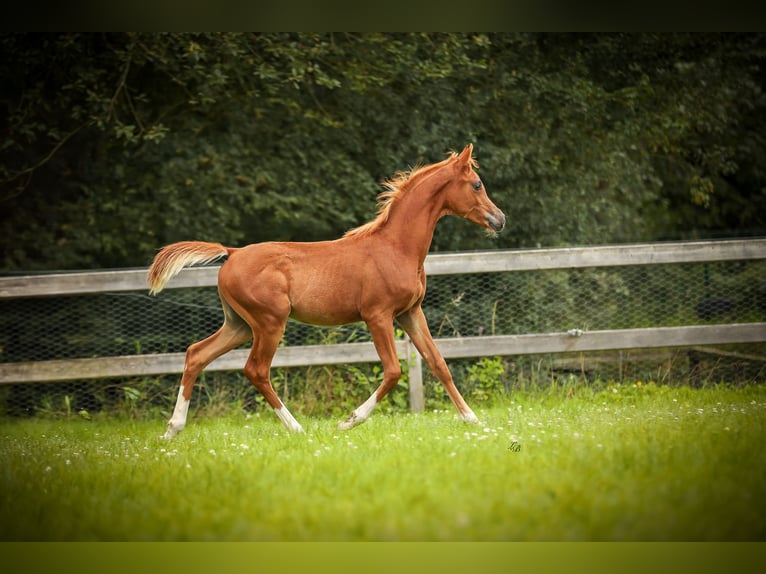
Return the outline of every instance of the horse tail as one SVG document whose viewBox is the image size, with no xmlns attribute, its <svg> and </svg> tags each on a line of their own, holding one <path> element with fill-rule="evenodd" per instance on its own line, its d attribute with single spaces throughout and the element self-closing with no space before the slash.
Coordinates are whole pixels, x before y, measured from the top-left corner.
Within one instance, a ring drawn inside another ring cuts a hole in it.
<svg viewBox="0 0 766 574">
<path fill-rule="evenodd" d="M 212 243 L 196 241 L 183 241 L 166 246 L 156 255 L 148 273 L 147 277 L 150 288 L 149 294 L 155 295 L 163 289 L 169 280 L 177 274 L 185 267 L 197 264 L 206 264 L 232 253 L 234 249 L 226 247 L 219 243 Z"/>
</svg>

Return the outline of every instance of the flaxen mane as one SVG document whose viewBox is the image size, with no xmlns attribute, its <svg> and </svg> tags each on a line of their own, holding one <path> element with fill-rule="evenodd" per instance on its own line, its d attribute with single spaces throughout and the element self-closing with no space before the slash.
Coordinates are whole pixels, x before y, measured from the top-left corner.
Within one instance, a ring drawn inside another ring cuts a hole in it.
<svg viewBox="0 0 766 574">
<path fill-rule="evenodd" d="M 378 195 L 378 212 L 375 219 L 359 227 L 347 231 L 344 236 L 365 236 L 374 232 L 387 222 L 394 202 L 401 197 L 412 187 L 413 181 L 426 174 L 439 169 L 449 162 L 457 158 L 458 154 L 451 151 L 449 156 L 445 161 L 427 166 L 417 165 L 409 170 L 397 172 L 393 177 L 383 182 L 384 191 Z M 478 168 L 477 162 L 471 157 L 471 167 Z"/>
</svg>

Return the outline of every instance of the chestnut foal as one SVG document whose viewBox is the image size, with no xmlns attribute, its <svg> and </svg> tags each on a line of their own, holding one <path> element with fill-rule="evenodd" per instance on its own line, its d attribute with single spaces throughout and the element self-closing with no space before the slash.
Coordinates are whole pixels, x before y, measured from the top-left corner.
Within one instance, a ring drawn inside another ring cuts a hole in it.
<svg viewBox="0 0 766 574">
<path fill-rule="evenodd" d="M 224 324 L 213 336 L 189 346 L 176 405 L 163 438 L 171 439 L 185 427 L 193 386 L 200 372 L 216 358 L 252 339 L 252 347 L 243 371 L 289 430 L 301 433 L 303 429 L 276 394 L 270 382 L 270 366 L 289 318 L 316 325 L 341 325 L 362 320 L 367 324 L 383 367 L 384 380 L 372 395 L 338 426 L 346 430 L 367 420 L 377 403 L 395 386 L 402 372 L 395 348 L 394 319 L 402 326 L 433 373 L 440 380 L 463 421 L 479 422 L 457 389 L 448 368 L 431 335 L 421 305 L 427 288 L 424 264 L 438 219 L 447 214 L 461 216 L 485 228 L 492 234 L 503 229 L 506 215 L 491 202 L 477 173 L 470 144 L 459 154 L 453 152 L 443 161 L 396 175 L 380 196 L 380 211 L 374 220 L 333 241 L 311 242 L 266 242 L 233 249 L 217 243 L 181 242 L 165 246 L 156 256 L 148 274 L 151 294 L 156 294 L 184 267 L 229 257 L 219 271 L 218 288 L 224 314 Z"/>
</svg>

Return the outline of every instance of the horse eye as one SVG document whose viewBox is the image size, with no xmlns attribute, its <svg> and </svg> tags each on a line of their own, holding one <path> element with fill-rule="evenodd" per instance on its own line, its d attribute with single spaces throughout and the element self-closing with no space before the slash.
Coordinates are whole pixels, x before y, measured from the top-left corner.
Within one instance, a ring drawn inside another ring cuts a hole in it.
<svg viewBox="0 0 766 574">
<path fill-rule="evenodd" d="M 481 189 L 482 185 L 482 183 L 480 179 L 479 181 L 475 182 L 472 187 L 475 191 L 479 191 Z"/>
</svg>

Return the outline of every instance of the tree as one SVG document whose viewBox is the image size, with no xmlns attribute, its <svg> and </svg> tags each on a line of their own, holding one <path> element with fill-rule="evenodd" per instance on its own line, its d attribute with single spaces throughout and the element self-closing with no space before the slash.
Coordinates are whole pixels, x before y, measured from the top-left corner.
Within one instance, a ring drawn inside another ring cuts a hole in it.
<svg viewBox="0 0 766 574">
<path fill-rule="evenodd" d="M 473 141 L 489 193 L 509 216 L 509 229 L 492 245 L 467 222 L 448 217 L 438 226 L 433 248 L 443 250 L 614 242 L 764 228 L 763 119 L 764 35 L 630 34 L 5 34 L 0 35 L 0 72 L 6 80 L 0 88 L 0 183 L 3 269 L 92 268 L 146 264 L 159 246 L 180 239 L 214 240 L 236 245 L 254 241 L 330 239 L 372 217 L 380 180 L 411 164 L 442 160 L 445 152 Z"/>
</svg>

